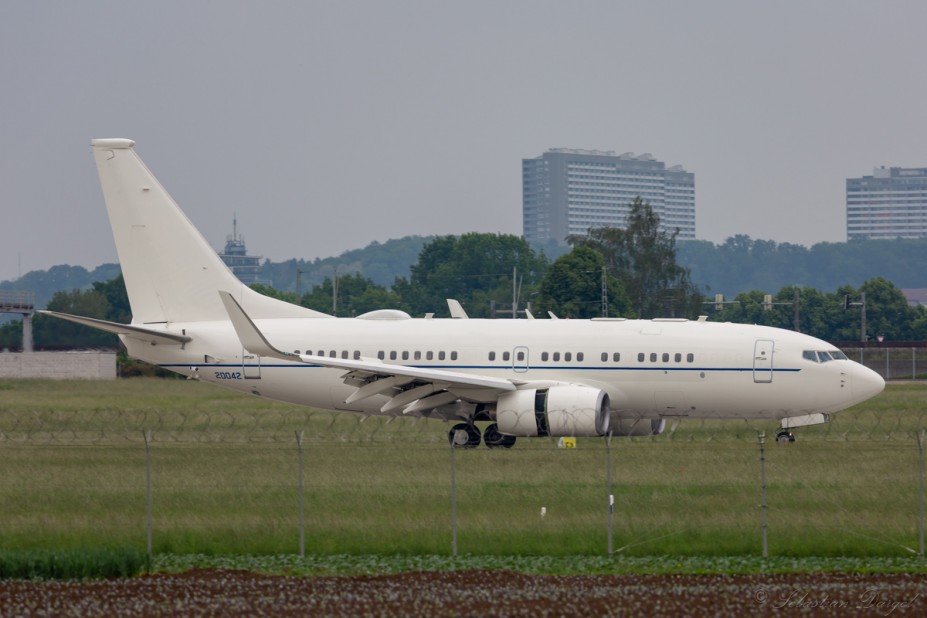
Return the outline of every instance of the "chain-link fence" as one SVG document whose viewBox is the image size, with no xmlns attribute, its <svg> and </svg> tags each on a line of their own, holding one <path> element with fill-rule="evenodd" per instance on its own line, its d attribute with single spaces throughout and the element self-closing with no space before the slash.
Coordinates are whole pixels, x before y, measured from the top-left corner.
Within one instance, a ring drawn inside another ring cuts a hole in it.
<svg viewBox="0 0 927 618">
<path fill-rule="evenodd" d="M 914 380 L 927 378 L 927 348 L 905 347 L 860 347 L 856 348 L 843 348 L 842 351 L 850 358 L 874 370 L 887 380 Z"/>
</svg>

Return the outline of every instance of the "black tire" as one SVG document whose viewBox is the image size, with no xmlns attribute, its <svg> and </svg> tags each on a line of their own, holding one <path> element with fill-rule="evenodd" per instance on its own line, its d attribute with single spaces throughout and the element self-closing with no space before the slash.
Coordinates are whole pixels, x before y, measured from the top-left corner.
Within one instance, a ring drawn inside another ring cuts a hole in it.
<svg viewBox="0 0 927 618">
<path fill-rule="evenodd" d="M 474 425 L 465 423 L 459 423 L 452 428 L 448 433 L 448 437 L 449 443 L 456 448 L 474 448 L 480 445 L 481 437 L 479 430 Z"/>
<path fill-rule="evenodd" d="M 498 430 L 498 425 L 494 423 L 486 428 L 483 435 L 483 443 L 489 448 L 513 448 L 517 437 L 503 434 Z"/>
</svg>

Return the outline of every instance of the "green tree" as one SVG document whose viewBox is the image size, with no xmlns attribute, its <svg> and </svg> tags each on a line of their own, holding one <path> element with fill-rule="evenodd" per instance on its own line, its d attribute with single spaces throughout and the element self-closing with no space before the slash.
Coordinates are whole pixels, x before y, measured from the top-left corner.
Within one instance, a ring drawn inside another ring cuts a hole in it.
<svg viewBox="0 0 927 618">
<path fill-rule="evenodd" d="M 106 282 L 99 281 L 92 283 L 92 290 L 105 298 L 107 305 L 106 318 L 107 320 L 126 324 L 131 322 L 132 316 L 126 288 L 123 276 L 121 273 L 116 277 Z"/>
<path fill-rule="evenodd" d="M 601 253 L 609 271 L 620 280 L 632 305 L 631 309 L 634 317 L 696 317 L 701 311 L 702 297 L 697 288 L 691 283 L 689 271 L 677 263 L 675 244 L 678 231 L 667 233 L 659 229 L 659 218 L 648 203 L 637 197 L 630 205 L 626 229 L 603 227 L 590 229 L 587 236 L 572 236 L 567 240 L 574 246 L 587 245 Z"/>
<path fill-rule="evenodd" d="M 604 257 L 589 246 L 582 245 L 576 247 L 569 253 L 558 258 L 549 268 L 540 285 L 540 290 L 537 303 L 542 311 L 551 311 L 561 318 L 590 318 L 602 316 L 602 285 L 601 276 L 604 264 Z M 608 316 L 615 317 L 625 315 L 630 304 L 618 279 L 610 274 L 606 274 L 606 287 L 608 294 Z"/>
<path fill-rule="evenodd" d="M 489 315 L 491 302 L 495 301 L 500 306 L 511 306 L 513 285 L 512 277 L 513 269 L 517 270 L 516 290 L 521 289 L 521 298 L 525 299 L 535 292 L 547 266 L 546 258 L 536 254 L 522 238 L 512 235 L 481 233 L 470 233 L 460 236 L 437 237 L 423 247 L 417 263 L 412 266 L 410 278 L 397 278 L 392 289 L 399 294 L 406 309 L 416 315 L 432 312 L 447 315 L 446 299 L 453 298 L 460 301 L 470 316 L 485 317 Z"/>
<path fill-rule="evenodd" d="M 255 283 L 250 285 L 251 289 L 263 295 L 297 305 L 299 304 L 299 300 L 294 292 L 286 292 L 278 290 L 271 286 Z"/>
<path fill-rule="evenodd" d="M 342 317 L 352 317 L 374 310 L 388 308 L 400 308 L 401 302 L 399 295 L 375 283 L 371 279 L 358 274 L 342 276 L 337 279 L 337 305 L 335 315 Z M 324 313 L 333 314 L 333 281 L 329 278 L 325 278 L 322 285 L 316 286 L 299 300 L 301 305 Z"/>
<path fill-rule="evenodd" d="M 37 314 L 34 319 L 33 331 L 35 347 L 39 349 L 65 349 L 98 348 L 115 349 L 119 347 L 119 339 L 114 335 L 47 315 Z M 48 310 L 77 315 L 108 320 L 109 304 L 104 294 L 94 290 L 82 291 L 76 289 L 71 291 L 60 291 L 55 293 L 48 305 Z"/>
</svg>

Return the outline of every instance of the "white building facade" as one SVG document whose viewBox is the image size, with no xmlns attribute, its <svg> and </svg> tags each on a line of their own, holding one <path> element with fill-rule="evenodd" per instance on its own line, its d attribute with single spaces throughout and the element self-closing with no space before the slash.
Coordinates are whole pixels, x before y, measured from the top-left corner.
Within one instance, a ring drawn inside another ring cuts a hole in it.
<svg viewBox="0 0 927 618">
<path fill-rule="evenodd" d="M 927 168 L 880 167 L 875 169 L 873 175 L 846 179 L 846 220 L 848 241 L 861 239 L 927 238 Z"/>
<path fill-rule="evenodd" d="M 686 171 L 680 166 L 668 167 L 648 154 L 637 155 L 627 153 L 619 155 L 612 151 L 551 149 L 539 157 L 522 161 L 523 181 L 523 235 L 531 244 L 562 243 L 568 235 L 584 235 L 593 227 L 625 227 L 630 203 L 639 196 L 651 206 L 660 219 L 662 229 L 670 233 L 678 230 L 678 239 L 695 239 L 695 189 L 694 174 Z"/>
</svg>

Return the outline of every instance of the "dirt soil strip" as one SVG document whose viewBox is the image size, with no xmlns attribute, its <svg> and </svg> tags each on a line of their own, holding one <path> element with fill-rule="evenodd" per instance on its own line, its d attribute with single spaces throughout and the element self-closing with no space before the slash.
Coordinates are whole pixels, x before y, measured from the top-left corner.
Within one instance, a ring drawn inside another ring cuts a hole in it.
<svg viewBox="0 0 927 618">
<path fill-rule="evenodd" d="M 750 615 L 927 616 L 927 574 L 876 574 L 819 573 L 776 575 L 702 575 L 538 576 L 499 571 L 428 572 L 356 577 L 300 577 L 270 576 L 241 571 L 200 570 L 174 575 L 161 574 L 127 579 L 78 582 L 0 581 L 0 616 L 146 616 L 573 616 L 615 616 Z"/>
</svg>

